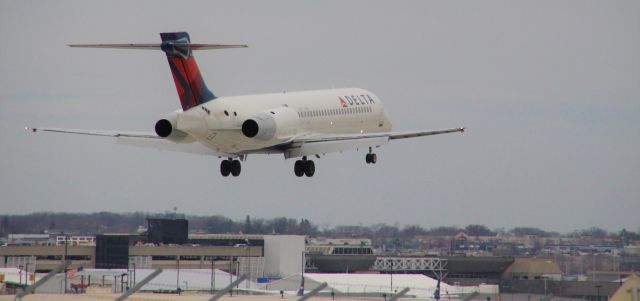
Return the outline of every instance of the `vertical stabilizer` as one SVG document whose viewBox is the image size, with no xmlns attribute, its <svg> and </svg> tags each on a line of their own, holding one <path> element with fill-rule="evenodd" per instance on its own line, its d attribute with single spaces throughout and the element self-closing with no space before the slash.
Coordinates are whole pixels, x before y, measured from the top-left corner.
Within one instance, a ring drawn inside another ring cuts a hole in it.
<svg viewBox="0 0 640 301">
<path fill-rule="evenodd" d="M 217 98 L 207 87 L 202 77 L 201 73 L 193 56 L 189 35 L 185 32 L 173 32 L 171 33 L 161 33 L 162 44 L 160 49 L 166 54 L 183 110 L 185 111 L 193 107 Z"/>
</svg>

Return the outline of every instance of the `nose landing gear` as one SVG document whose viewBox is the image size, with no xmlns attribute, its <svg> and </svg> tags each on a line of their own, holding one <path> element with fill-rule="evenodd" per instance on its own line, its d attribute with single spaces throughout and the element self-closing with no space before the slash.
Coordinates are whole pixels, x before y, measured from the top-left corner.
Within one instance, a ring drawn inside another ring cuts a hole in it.
<svg viewBox="0 0 640 301">
<path fill-rule="evenodd" d="M 372 148 L 370 146 L 369 148 L 369 153 L 366 154 L 365 159 L 367 164 L 375 164 L 377 161 L 377 156 L 376 154 L 372 152 Z"/>
</svg>

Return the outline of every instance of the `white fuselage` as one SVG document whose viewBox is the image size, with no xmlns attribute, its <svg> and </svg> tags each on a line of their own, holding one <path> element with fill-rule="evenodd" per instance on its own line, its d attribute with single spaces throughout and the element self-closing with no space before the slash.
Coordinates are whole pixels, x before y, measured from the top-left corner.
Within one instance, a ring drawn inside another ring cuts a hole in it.
<svg viewBox="0 0 640 301">
<path fill-rule="evenodd" d="M 298 137 L 327 134 L 351 134 L 387 132 L 391 131 L 391 123 L 384 112 L 381 100 L 371 92 L 357 88 L 339 89 L 279 93 L 228 97 L 220 97 L 183 112 L 176 112 L 177 129 L 188 134 L 201 143 L 221 153 L 236 154 L 278 152 L 277 146 L 285 144 Z M 249 138 L 242 131 L 243 123 L 250 119 L 272 125 L 271 132 L 261 127 L 262 132 L 255 137 Z"/>
</svg>

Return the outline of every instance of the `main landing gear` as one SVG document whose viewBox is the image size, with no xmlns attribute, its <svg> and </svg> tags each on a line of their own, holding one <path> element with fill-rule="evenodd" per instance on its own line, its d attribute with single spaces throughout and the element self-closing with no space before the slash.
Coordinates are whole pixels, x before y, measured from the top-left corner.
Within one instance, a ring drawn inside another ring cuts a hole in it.
<svg viewBox="0 0 640 301">
<path fill-rule="evenodd" d="M 241 164 L 239 160 L 234 160 L 230 158 L 227 160 L 223 160 L 220 165 L 220 171 L 222 175 L 222 176 L 226 177 L 230 175 L 230 174 L 235 177 L 239 176 L 241 172 Z"/>
<path fill-rule="evenodd" d="M 311 160 L 307 160 L 307 159 L 305 155 L 301 160 L 297 160 L 294 165 L 294 172 L 297 177 L 303 177 L 301 176 L 305 175 L 308 177 L 312 177 L 314 175 L 315 171 L 315 165 L 313 161 Z"/>
<path fill-rule="evenodd" d="M 375 164 L 377 161 L 377 156 L 376 154 L 372 152 L 372 148 L 370 146 L 369 151 L 370 152 L 366 154 L 365 159 L 367 164 Z"/>
</svg>

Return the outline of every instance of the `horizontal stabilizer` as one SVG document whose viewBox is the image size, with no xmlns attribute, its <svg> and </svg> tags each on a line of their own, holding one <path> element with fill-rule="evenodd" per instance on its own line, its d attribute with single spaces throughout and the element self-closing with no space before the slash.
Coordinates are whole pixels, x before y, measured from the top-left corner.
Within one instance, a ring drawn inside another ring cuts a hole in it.
<svg viewBox="0 0 640 301">
<path fill-rule="evenodd" d="M 101 48 L 124 49 L 131 49 L 154 50 L 161 50 L 163 45 L 164 44 L 158 43 L 151 43 L 147 44 L 69 44 L 68 47 L 91 48 Z M 173 47 L 179 48 L 195 50 L 227 49 L 232 48 L 244 48 L 248 47 L 247 45 L 219 44 L 207 44 L 185 43 L 172 43 Z"/>
<path fill-rule="evenodd" d="M 133 132 L 108 131 L 98 130 L 71 129 L 32 127 L 25 127 L 26 130 L 34 133 L 41 132 L 47 132 L 84 135 L 92 136 L 111 137 L 116 138 L 116 144 L 138 147 L 151 148 L 162 150 L 187 153 L 235 158 L 238 155 L 218 152 L 199 143 L 176 143 L 162 138 L 153 133 Z"/>
</svg>

